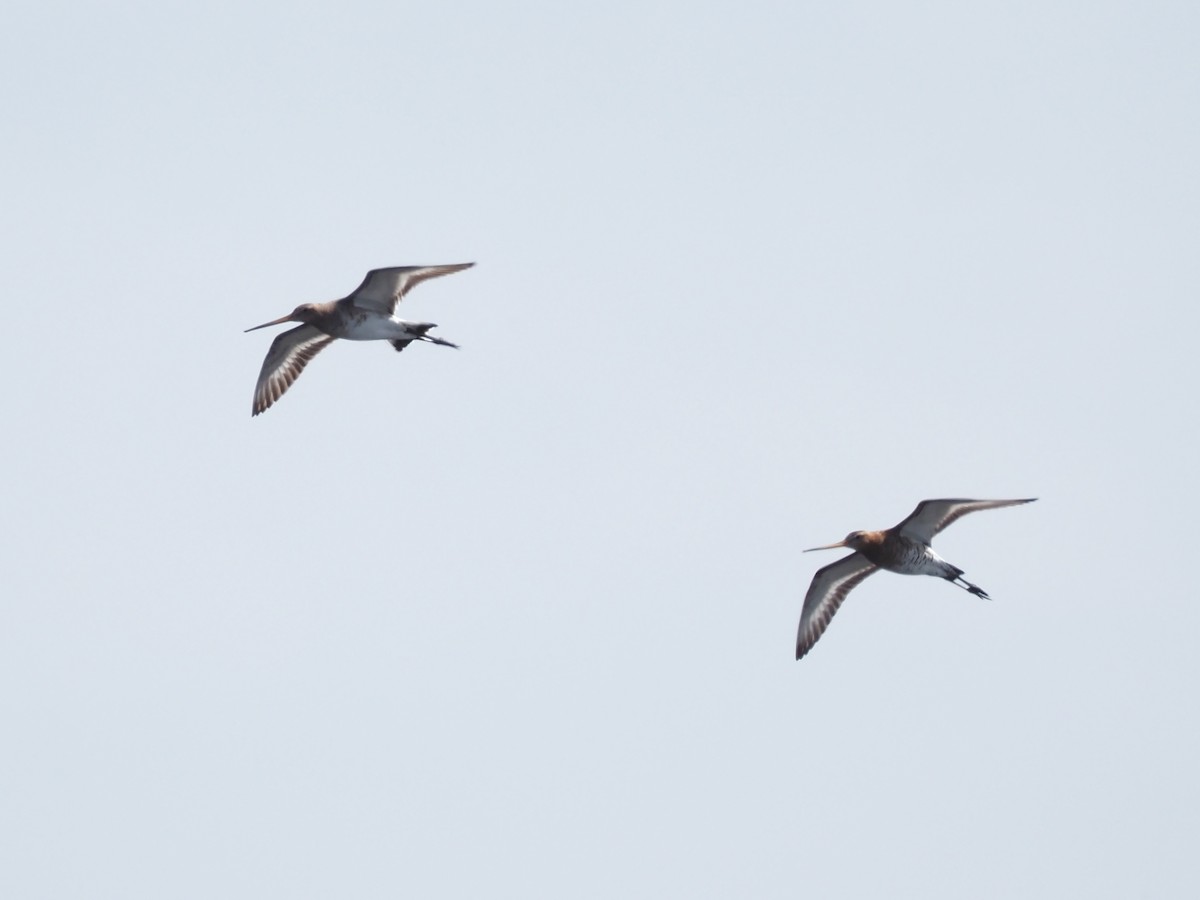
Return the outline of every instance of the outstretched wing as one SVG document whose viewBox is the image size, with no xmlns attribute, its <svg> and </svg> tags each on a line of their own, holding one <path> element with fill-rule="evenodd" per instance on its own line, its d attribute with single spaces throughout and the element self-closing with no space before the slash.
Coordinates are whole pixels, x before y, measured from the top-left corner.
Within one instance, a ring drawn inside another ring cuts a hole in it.
<svg viewBox="0 0 1200 900">
<path fill-rule="evenodd" d="M 460 271 L 470 267 L 475 263 L 465 263 L 433 266 L 416 266 L 381 268 L 369 271 L 361 284 L 349 297 L 357 307 L 374 310 L 393 316 L 396 306 L 406 293 L 422 281 Z"/>
<path fill-rule="evenodd" d="M 271 345 L 266 356 L 255 388 L 252 415 L 256 416 L 264 411 L 280 398 L 297 378 L 311 359 L 335 339 L 311 325 L 304 324 L 278 335 Z"/>
<path fill-rule="evenodd" d="M 797 637 L 796 660 L 802 658 L 812 647 L 825 631 L 834 615 L 850 591 L 876 570 L 877 566 L 856 552 L 817 571 L 806 594 Z"/>
<path fill-rule="evenodd" d="M 963 516 L 976 511 L 1001 508 L 1032 502 L 1037 498 L 1005 500 L 976 500 L 960 499 L 934 499 L 922 501 L 911 514 L 895 527 L 901 534 L 926 544 L 930 543 L 935 535 Z"/>
</svg>

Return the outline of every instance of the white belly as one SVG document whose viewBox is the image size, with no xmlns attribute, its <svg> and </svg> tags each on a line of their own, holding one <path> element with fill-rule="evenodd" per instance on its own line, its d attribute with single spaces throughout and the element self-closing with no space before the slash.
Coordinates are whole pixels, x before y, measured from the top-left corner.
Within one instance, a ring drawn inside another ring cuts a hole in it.
<svg viewBox="0 0 1200 900">
<path fill-rule="evenodd" d="M 340 337 L 350 340 L 385 340 L 410 339 L 414 336 L 404 320 L 378 313 L 360 313 L 351 317 Z"/>
<path fill-rule="evenodd" d="M 917 575 L 927 575 L 937 577 L 945 577 L 949 574 L 960 572 L 957 568 L 943 559 L 929 547 L 925 547 L 921 553 L 914 553 L 905 557 L 894 570 L 902 574 Z"/>
</svg>

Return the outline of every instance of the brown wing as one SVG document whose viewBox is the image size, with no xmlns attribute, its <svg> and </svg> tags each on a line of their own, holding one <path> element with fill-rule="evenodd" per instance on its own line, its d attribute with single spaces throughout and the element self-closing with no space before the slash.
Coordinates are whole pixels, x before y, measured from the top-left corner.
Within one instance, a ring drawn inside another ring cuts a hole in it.
<svg viewBox="0 0 1200 900">
<path fill-rule="evenodd" d="M 265 358 L 254 393 L 252 415 L 256 416 L 264 411 L 280 398 L 297 378 L 311 359 L 335 339 L 311 325 L 304 324 L 278 335 L 271 345 Z"/>
<path fill-rule="evenodd" d="M 355 306 L 393 315 L 398 302 L 406 293 L 422 281 L 460 271 L 470 267 L 475 263 L 430 266 L 416 266 L 381 268 L 369 271 L 360 285 L 350 296 Z"/>
<path fill-rule="evenodd" d="M 927 544 L 931 542 L 935 535 L 963 516 L 976 511 L 1008 507 L 1032 502 L 1037 498 L 1006 500 L 976 500 L 960 499 L 935 499 L 922 501 L 911 514 L 895 527 L 901 534 Z"/>
<path fill-rule="evenodd" d="M 812 647 L 821 636 L 849 592 L 867 577 L 877 570 L 877 566 L 856 552 L 817 571 L 806 594 L 797 637 L 796 660 L 802 658 Z"/>
</svg>

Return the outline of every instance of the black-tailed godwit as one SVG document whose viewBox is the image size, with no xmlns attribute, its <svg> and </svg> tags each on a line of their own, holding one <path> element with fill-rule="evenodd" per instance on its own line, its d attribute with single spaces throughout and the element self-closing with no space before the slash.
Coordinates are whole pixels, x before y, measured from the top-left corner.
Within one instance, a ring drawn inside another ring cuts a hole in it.
<svg viewBox="0 0 1200 900">
<path fill-rule="evenodd" d="M 424 280 L 449 274 L 471 267 L 474 263 L 444 265 L 394 267 L 371 270 L 353 293 L 338 301 L 302 304 L 288 315 L 247 330 L 251 331 L 292 321 L 304 323 L 278 335 L 268 350 L 255 388 L 252 415 L 261 414 L 283 395 L 315 355 L 338 338 L 363 341 L 388 340 L 399 352 L 415 339 L 454 348 L 458 345 L 426 333 L 436 324 L 401 320 L 394 315 L 398 303 L 408 291 Z"/>
<path fill-rule="evenodd" d="M 972 512 L 1025 504 L 1037 498 L 1008 500 L 935 499 L 922 501 L 908 517 L 893 528 L 881 531 L 854 531 L 840 542 L 810 549 L 818 550 L 846 547 L 854 549 L 854 553 L 817 571 L 806 594 L 797 638 L 796 659 L 803 657 L 821 636 L 850 591 L 879 568 L 910 575 L 924 574 L 943 578 L 977 596 L 988 598 L 987 592 L 962 578 L 963 570 L 942 559 L 930 546 L 933 537 L 961 517 Z"/>
</svg>

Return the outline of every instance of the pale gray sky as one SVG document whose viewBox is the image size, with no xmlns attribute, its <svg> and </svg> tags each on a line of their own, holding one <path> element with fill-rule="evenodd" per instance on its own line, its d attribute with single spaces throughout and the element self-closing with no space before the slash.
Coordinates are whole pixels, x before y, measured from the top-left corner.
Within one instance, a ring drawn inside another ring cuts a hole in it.
<svg viewBox="0 0 1200 900">
<path fill-rule="evenodd" d="M 1200 891 L 1195 555 L 1186 537 L 1196 500 L 1200 190 L 1200 8 L 1190 2 L 524 4 L 20 3 L 0 30 L 6 321 L 0 629 L 0 896 L 17 898 L 642 897 L 868 898 L 1183 897 Z M 251 389 L 273 332 L 242 329 L 352 289 L 371 266 L 472 261 L 477 268 L 418 287 L 402 308 L 464 349 L 336 344 L 263 417 L 250 418 Z M 802 597 L 814 570 L 838 557 L 799 551 L 903 518 L 921 498 L 1040 496 L 1038 504 L 968 517 L 938 538 L 938 550 L 996 598 L 987 604 L 933 579 L 878 575 L 857 589 L 810 656 L 791 659 Z"/>
</svg>

